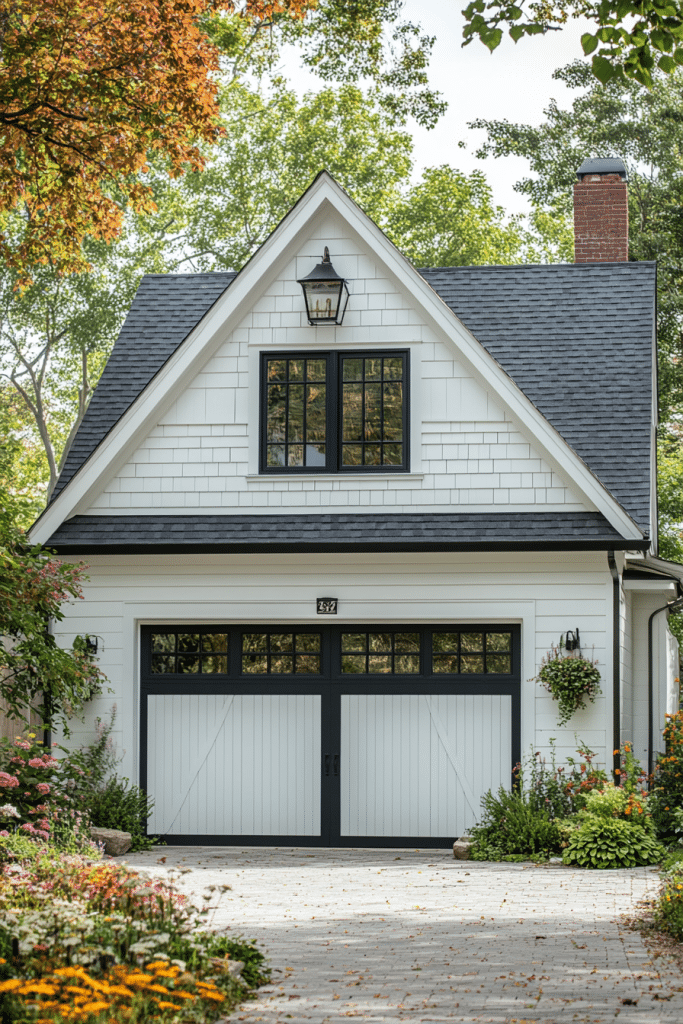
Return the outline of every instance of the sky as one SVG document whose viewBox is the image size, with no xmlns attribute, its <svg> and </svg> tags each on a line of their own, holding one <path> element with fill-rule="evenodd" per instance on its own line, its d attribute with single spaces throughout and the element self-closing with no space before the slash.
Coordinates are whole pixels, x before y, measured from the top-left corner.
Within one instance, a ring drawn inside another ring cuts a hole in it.
<svg viewBox="0 0 683 1024">
<path fill-rule="evenodd" d="M 528 172 L 528 164 L 521 158 L 477 159 L 474 154 L 487 133 L 468 129 L 467 123 L 478 118 L 503 119 L 522 123 L 539 124 L 544 120 L 543 111 L 552 96 L 563 107 L 569 107 L 575 93 L 551 77 L 556 69 L 581 56 L 580 35 L 587 28 L 580 22 L 574 22 L 561 31 L 524 39 L 517 44 L 507 37 L 492 55 L 478 40 L 462 49 L 462 0 L 405 0 L 404 18 L 420 22 L 427 33 L 436 37 L 430 72 L 431 86 L 443 94 L 450 107 L 434 129 L 427 131 L 414 125 L 416 178 L 423 167 L 448 163 L 467 173 L 476 168 L 484 170 L 492 187 L 495 201 L 511 213 L 527 211 L 528 203 L 513 190 L 514 182 Z M 295 88 L 307 89 L 320 87 L 319 80 L 302 72 L 292 62 L 285 70 Z M 466 150 L 458 148 L 459 140 L 467 143 Z"/>
</svg>

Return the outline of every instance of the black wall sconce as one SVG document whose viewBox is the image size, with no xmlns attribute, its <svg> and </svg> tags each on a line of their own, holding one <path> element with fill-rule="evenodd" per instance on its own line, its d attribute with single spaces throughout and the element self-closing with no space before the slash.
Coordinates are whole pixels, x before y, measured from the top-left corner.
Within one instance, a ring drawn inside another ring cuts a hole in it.
<svg viewBox="0 0 683 1024">
<path fill-rule="evenodd" d="M 98 642 L 100 638 L 95 635 L 87 635 L 84 637 L 85 643 L 85 649 L 88 654 L 92 656 L 96 655 L 98 651 Z"/>
<path fill-rule="evenodd" d="M 579 631 L 578 627 L 573 631 L 567 631 L 564 637 L 564 641 L 563 645 L 566 651 L 580 651 L 581 648 Z"/>
<path fill-rule="evenodd" d="M 298 281 L 302 288 L 306 305 L 306 310 L 309 324 L 314 325 L 332 324 L 341 325 L 349 297 L 349 292 L 346 281 L 336 273 L 330 261 L 329 248 L 325 247 L 322 262 L 318 264 L 310 274 Z"/>
</svg>

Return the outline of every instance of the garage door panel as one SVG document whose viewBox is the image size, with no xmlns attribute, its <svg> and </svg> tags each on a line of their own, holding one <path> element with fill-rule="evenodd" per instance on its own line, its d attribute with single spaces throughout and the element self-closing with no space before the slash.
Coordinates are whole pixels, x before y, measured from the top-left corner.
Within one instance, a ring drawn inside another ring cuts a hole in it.
<svg viewBox="0 0 683 1024">
<path fill-rule="evenodd" d="M 481 796 L 488 790 L 509 784 L 511 756 L 511 699 L 510 695 L 436 694 L 349 694 L 341 696 L 341 836 L 402 836 L 427 837 L 463 834 L 478 818 Z"/>
<path fill-rule="evenodd" d="M 319 694 L 149 694 L 148 702 L 147 790 L 155 803 L 148 831 L 162 835 L 281 835 L 320 836 L 320 782 L 321 698 Z"/>
</svg>

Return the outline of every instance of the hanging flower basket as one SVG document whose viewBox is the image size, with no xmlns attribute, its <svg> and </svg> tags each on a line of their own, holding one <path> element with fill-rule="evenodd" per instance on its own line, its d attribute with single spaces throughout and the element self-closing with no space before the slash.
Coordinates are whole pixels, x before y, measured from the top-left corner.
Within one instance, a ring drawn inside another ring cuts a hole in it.
<svg viewBox="0 0 683 1024">
<path fill-rule="evenodd" d="M 593 703 L 596 697 L 602 692 L 600 688 L 600 674 L 596 666 L 597 662 L 586 659 L 579 654 L 566 653 L 559 647 L 553 647 L 543 660 L 537 679 L 558 703 L 558 725 L 563 726 L 569 721 L 577 710 L 585 708 L 588 702 Z"/>
</svg>

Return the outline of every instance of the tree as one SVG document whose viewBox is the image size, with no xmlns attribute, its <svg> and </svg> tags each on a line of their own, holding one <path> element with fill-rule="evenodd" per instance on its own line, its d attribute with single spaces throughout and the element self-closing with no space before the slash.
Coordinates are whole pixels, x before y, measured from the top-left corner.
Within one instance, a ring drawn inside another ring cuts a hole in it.
<svg viewBox="0 0 683 1024">
<path fill-rule="evenodd" d="M 683 8 L 680 2 L 655 0 L 547 0 L 543 3 L 532 0 L 471 0 L 463 12 L 466 20 L 463 30 L 464 46 L 477 37 L 492 51 L 499 46 L 506 28 L 510 37 L 517 43 L 524 35 L 535 35 L 562 28 L 570 18 L 586 18 L 594 24 L 595 32 L 584 32 L 581 39 L 584 54 L 592 55 L 592 73 L 602 83 L 618 79 L 631 79 L 648 87 L 652 87 L 655 69 L 671 74 L 683 61 Z"/>
<path fill-rule="evenodd" d="M 84 705 L 101 688 L 103 677 L 89 653 L 86 637 L 74 637 L 72 650 L 60 649 L 47 629 L 48 621 L 60 621 L 65 616 L 61 608 L 65 602 L 80 598 L 84 567 L 61 562 L 52 558 L 39 547 L 29 545 L 17 521 L 24 513 L 22 502 L 0 487 L 0 638 L 0 697 L 5 701 L 7 714 L 28 724 L 33 710 L 46 725 L 60 724 L 68 736 L 68 721 L 74 715 L 80 715 Z M 0 451 L 0 480 L 7 477 L 12 445 L 6 444 Z"/>
</svg>

